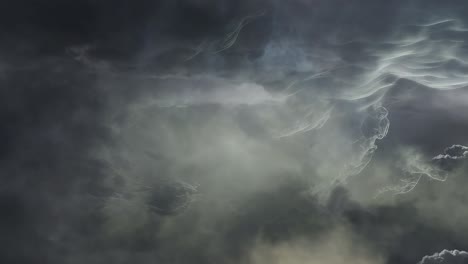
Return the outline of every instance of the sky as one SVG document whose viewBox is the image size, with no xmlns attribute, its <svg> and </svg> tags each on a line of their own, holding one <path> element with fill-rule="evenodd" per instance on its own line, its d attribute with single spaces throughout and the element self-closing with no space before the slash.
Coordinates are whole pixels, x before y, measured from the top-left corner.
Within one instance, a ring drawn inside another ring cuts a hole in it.
<svg viewBox="0 0 468 264">
<path fill-rule="evenodd" d="M 157 263 L 334 264 L 468 264 L 468 191 L 468 44 L 468 4 L 461 0 L 286 0 L 151 0 L 128 1 L 54 0 L 44 1 L 20 0 L 0 5 L 0 263 L 95 264 Z"/>
</svg>

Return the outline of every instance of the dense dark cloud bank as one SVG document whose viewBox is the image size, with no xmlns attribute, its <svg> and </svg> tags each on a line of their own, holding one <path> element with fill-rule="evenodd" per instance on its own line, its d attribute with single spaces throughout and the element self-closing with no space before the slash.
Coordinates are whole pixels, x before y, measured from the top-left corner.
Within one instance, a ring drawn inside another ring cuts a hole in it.
<svg viewBox="0 0 468 264">
<path fill-rule="evenodd" d="M 109 263 L 264 263 L 399 264 L 468 264 L 468 43 L 468 4 L 464 1 L 404 0 L 255 0 L 89 1 L 43 1 L 23 0 L 0 2 L 0 263 L 94 264 Z"/>
</svg>

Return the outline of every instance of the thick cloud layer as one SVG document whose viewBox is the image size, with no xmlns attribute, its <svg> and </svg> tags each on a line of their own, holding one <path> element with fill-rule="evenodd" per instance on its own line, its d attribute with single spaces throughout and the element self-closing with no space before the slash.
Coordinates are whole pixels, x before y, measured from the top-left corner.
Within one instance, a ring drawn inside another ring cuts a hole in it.
<svg viewBox="0 0 468 264">
<path fill-rule="evenodd" d="M 436 263 L 465 255 L 465 251 L 441 251 L 447 248 L 468 249 L 468 236 L 466 203 L 468 126 L 468 45 L 468 6 L 462 1 L 380 1 L 360 0 L 224 1 L 205 0 L 149 1 L 21 1 L 0 4 L 0 181 L 0 263 L 398 263 L 416 263 L 431 252 L 442 252 L 424 258 L 421 263 Z"/>
</svg>

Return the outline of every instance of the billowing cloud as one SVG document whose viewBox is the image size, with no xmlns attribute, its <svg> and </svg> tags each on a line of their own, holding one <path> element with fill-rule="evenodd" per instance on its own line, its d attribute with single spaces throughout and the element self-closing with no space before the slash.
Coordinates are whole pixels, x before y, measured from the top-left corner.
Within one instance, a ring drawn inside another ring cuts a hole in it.
<svg viewBox="0 0 468 264">
<path fill-rule="evenodd" d="M 456 250 L 447 250 L 445 249 L 439 253 L 435 253 L 432 255 L 426 256 L 417 264 L 463 264 L 468 263 L 468 252 L 464 251 Z"/>
</svg>

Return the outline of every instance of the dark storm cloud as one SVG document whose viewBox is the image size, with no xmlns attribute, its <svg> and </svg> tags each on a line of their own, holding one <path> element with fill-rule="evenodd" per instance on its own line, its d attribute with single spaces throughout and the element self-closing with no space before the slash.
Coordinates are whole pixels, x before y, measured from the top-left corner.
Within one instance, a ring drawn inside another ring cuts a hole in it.
<svg viewBox="0 0 468 264">
<path fill-rule="evenodd" d="M 1 80 L 1 137 L 0 172 L 2 183 L 1 193 L 2 199 L 1 207 L 2 221 L 2 262 L 9 263 L 19 261 L 48 263 L 51 251 L 54 247 L 53 238 L 59 227 L 70 228 L 82 213 L 86 206 L 81 201 L 80 195 L 98 191 L 103 167 L 98 161 L 92 158 L 93 148 L 109 140 L 109 134 L 103 122 L 104 99 L 101 91 L 94 86 L 95 77 L 73 61 L 57 58 L 43 59 L 39 57 L 30 57 L 30 65 L 15 66 L 7 67 Z"/>
<path fill-rule="evenodd" d="M 464 167 L 457 168 L 440 188 L 422 180 L 412 193 L 391 203 L 356 202 L 348 192 L 370 193 L 361 180 L 347 179 L 352 176 L 397 175 L 402 169 L 388 168 L 381 163 L 396 164 L 399 146 L 419 148 L 423 156 L 433 157 L 452 144 L 467 145 L 466 89 L 466 71 L 463 20 L 467 7 L 461 0 L 447 4 L 440 1 L 344 1 L 340 0 L 246 1 L 186 0 L 172 1 L 21 1 L 0 4 L 0 181 L 0 263 L 270 263 L 269 259 L 298 261 L 323 261 L 322 250 L 326 261 L 345 263 L 417 263 L 422 257 L 447 248 L 468 249 L 468 236 L 461 220 L 464 216 Z M 456 145 L 436 159 L 455 160 L 466 156 L 465 147 Z M 448 204 L 456 205 L 456 215 L 449 211 Z M 440 22 L 446 15 L 454 19 Z M 440 216 L 457 215 L 452 220 Z M 326 197 L 315 196 L 322 190 Z"/>
<path fill-rule="evenodd" d="M 149 1 L 132 4 L 121 2 L 50 1 L 46 3 L 19 1 L 11 5 L 1 5 L 2 34 L 1 56 L 2 60 L 0 100 L 1 142 L 0 149 L 1 167 L 0 172 L 2 183 L 0 204 L 2 217 L 1 263 L 53 263 L 74 262 L 70 258 L 90 249 L 86 244 L 97 240 L 102 221 L 98 208 L 102 198 L 109 190 L 103 185 L 104 175 L 108 170 L 107 166 L 96 157 L 95 152 L 100 146 L 112 144 L 112 139 L 107 112 L 114 97 L 120 98 L 119 91 L 110 91 L 99 85 L 100 73 L 66 52 L 70 47 L 84 45 L 96 47 L 94 57 L 117 60 L 134 56 L 143 48 L 148 34 L 146 25 L 165 10 L 169 13 L 177 12 L 174 22 L 166 21 L 169 26 L 158 31 L 177 35 L 177 37 L 196 36 L 198 41 L 198 33 L 210 34 L 235 15 L 227 2 L 218 8 L 209 3 L 200 4 L 188 1 L 175 4 Z"/>
</svg>

